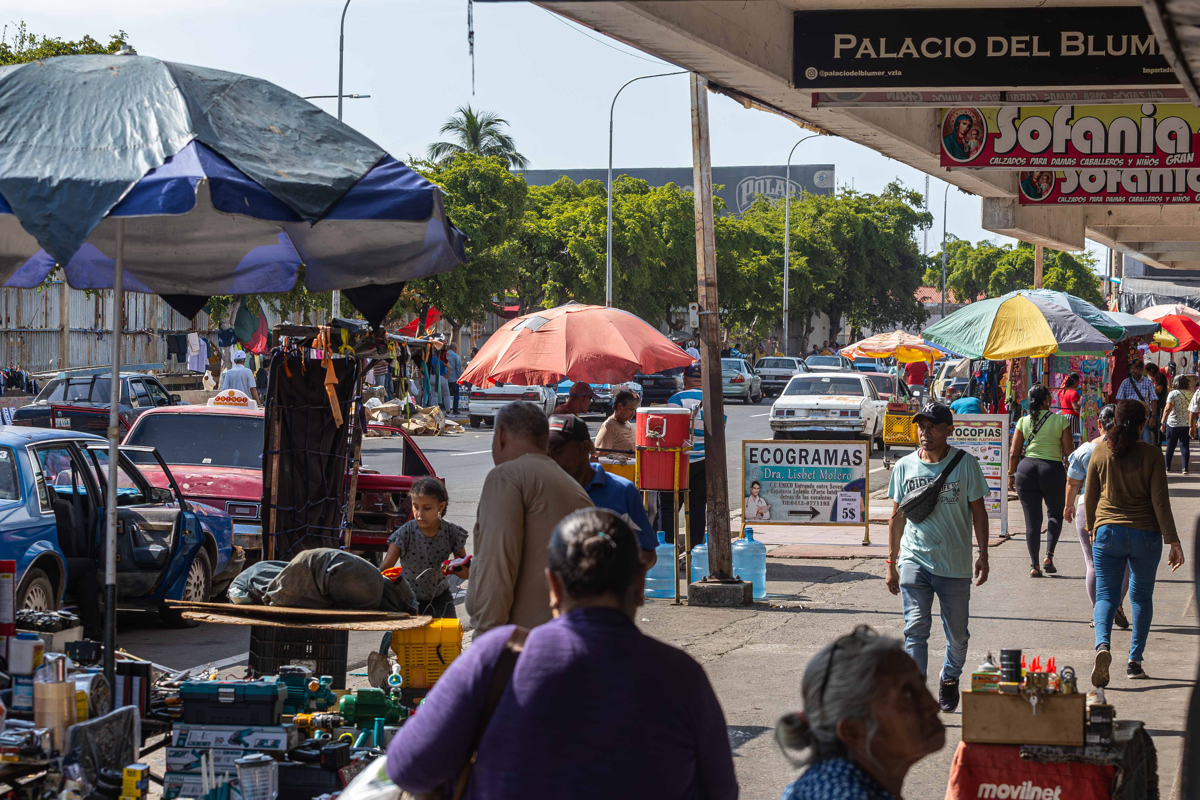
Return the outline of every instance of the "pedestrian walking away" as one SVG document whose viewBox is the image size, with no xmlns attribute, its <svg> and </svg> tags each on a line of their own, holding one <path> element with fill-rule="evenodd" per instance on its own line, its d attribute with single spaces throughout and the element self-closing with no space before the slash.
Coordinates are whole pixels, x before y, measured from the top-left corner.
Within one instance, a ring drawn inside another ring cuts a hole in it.
<svg viewBox="0 0 1200 800">
<path fill-rule="evenodd" d="M 1153 383 L 1155 388 L 1156 405 L 1155 403 L 1156 414 L 1148 418 L 1147 424 L 1154 434 L 1153 444 L 1160 445 L 1165 441 L 1165 432 L 1161 426 L 1158 414 L 1164 407 L 1166 397 L 1168 393 L 1168 379 L 1166 373 L 1153 363 L 1147 363 L 1145 367 L 1146 373 Z"/>
<path fill-rule="evenodd" d="M 421 477 L 414 481 L 409 492 L 413 518 L 395 531 L 388 539 L 388 548 L 380 567 L 382 572 L 400 563 L 413 591 L 420 613 L 440 618 L 457 618 L 448 578 L 442 571 L 443 563 L 449 559 L 466 557 L 465 546 L 468 536 L 467 530 L 444 519 L 449 497 L 443 482 L 435 477 Z M 462 580 L 469 578 L 469 567 L 455 574 Z"/>
<path fill-rule="evenodd" d="M 1190 437 L 1188 411 L 1191 402 L 1189 377 L 1182 375 L 1174 377 L 1173 387 L 1166 397 L 1162 414 L 1162 421 L 1166 434 L 1166 451 L 1165 462 L 1167 473 L 1171 472 L 1173 457 L 1177 444 L 1181 454 L 1181 470 L 1184 475 L 1190 474 L 1189 468 L 1190 460 Z"/>
<path fill-rule="evenodd" d="M 220 392 L 230 389 L 238 390 L 251 398 L 257 403 L 259 399 L 255 376 L 245 364 L 247 356 L 244 350 L 237 350 L 232 354 L 233 365 L 222 372 L 219 387 Z"/>
<path fill-rule="evenodd" d="M 937 596 L 947 650 L 940 677 L 939 702 L 942 711 L 955 711 L 959 701 L 959 680 L 966 660 L 969 635 L 968 623 L 971 579 L 981 586 L 988 578 L 988 520 L 983 499 L 989 493 L 980 465 L 974 457 L 947 444 L 953 425 L 953 413 L 944 405 L 928 403 L 914 417 L 919 429 L 920 449 L 899 460 L 892 472 L 887 495 L 894 501 L 889 527 L 889 557 L 887 561 L 887 586 L 892 593 L 901 595 L 905 626 L 905 648 L 923 676 L 927 673 L 929 632 L 931 628 L 933 598 Z M 972 569 L 972 531 L 979 551 Z"/>
<path fill-rule="evenodd" d="M 1134 358 L 1129 365 L 1129 376 L 1121 383 L 1116 396 L 1116 400 L 1137 400 L 1145 406 L 1147 414 L 1147 419 L 1154 419 L 1157 411 L 1157 391 L 1153 381 L 1143 373 L 1143 363 L 1141 359 Z M 1151 431 L 1143 428 L 1142 440 L 1153 444 Z"/>
<path fill-rule="evenodd" d="M 468 583 L 466 608 L 476 634 L 510 623 L 532 628 L 551 619 L 548 590 L 543 575 L 546 565 L 547 544 L 556 525 L 571 512 L 593 505 L 586 492 L 547 455 L 549 424 L 544 412 L 534 404 L 518 400 L 502 407 L 496 414 L 492 444 L 493 469 L 487 474 L 481 491 L 473 537 L 472 579 Z"/>
<path fill-rule="evenodd" d="M 1126 673 L 1129 679 L 1145 678 L 1143 659 L 1153 615 L 1153 590 L 1164 543 L 1169 546 L 1168 562 L 1174 571 L 1185 562 L 1173 518 L 1163 457 L 1158 448 L 1139 440 L 1146 423 L 1145 408 L 1142 403 L 1125 399 L 1118 404 L 1113 425 L 1106 442 L 1096 447 L 1088 466 L 1086 482 L 1086 525 L 1093 538 L 1093 557 L 1096 574 L 1096 601 L 1093 614 L 1096 653 L 1091 683 L 1099 688 L 1109 684 L 1111 630 L 1126 565 L 1131 570 L 1128 589 L 1132 607 L 1132 636 Z"/>
<path fill-rule="evenodd" d="M 460 388 L 458 382 L 462 374 L 462 364 L 458 351 L 457 343 L 451 343 L 448 347 L 447 358 L 447 378 L 452 399 L 452 414 L 457 415 L 459 411 L 459 402 Z"/>
<path fill-rule="evenodd" d="M 1018 421 L 1010 447 L 1009 488 L 1015 490 L 1022 507 L 1026 529 L 1026 542 L 1031 565 L 1030 577 L 1042 577 L 1043 571 L 1052 574 L 1057 572 L 1053 559 L 1063 523 L 1066 486 L 1066 458 L 1072 451 L 1071 417 L 1053 413 L 1050 409 L 1050 394 L 1042 384 L 1034 384 L 1028 391 L 1029 413 Z M 1045 519 L 1047 537 L 1046 556 L 1039 569 L 1042 520 Z M 1047 512 L 1043 518 L 1043 503 Z"/>
<path fill-rule="evenodd" d="M 1064 515 L 1066 522 L 1075 524 L 1085 560 L 1086 570 L 1085 584 L 1091 608 L 1094 609 L 1096 598 L 1096 575 L 1094 565 L 1091 534 L 1086 527 L 1086 513 L 1084 508 L 1087 468 L 1095 448 L 1104 441 L 1114 422 L 1116 407 L 1110 404 L 1100 410 L 1098 420 L 1102 431 L 1099 436 L 1076 449 L 1070 456 L 1067 471 L 1068 482 Z M 1127 566 L 1114 619 L 1119 628 L 1128 629 L 1130 624 L 1122 606 L 1128 589 L 1129 571 Z"/>
<path fill-rule="evenodd" d="M 644 592 L 644 573 L 639 562 L 639 543 L 628 525 L 611 511 L 591 509 L 572 513 L 558 525 L 549 542 L 545 575 L 555 619 L 529 632 L 508 625 L 478 636 L 436 682 L 421 706 L 392 739 L 387 752 L 387 774 L 401 790 L 416 795 L 450 797 L 456 785 L 467 800 L 514 798 L 561 800 L 588 797 L 640 800 L 736 800 L 738 789 L 724 714 L 702 667 L 687 654 L 638 631 L 634 617 Z"/>
<path fill-rule="evenodd" d="M 850 633 L 823 647 L 806 665 L 801 685 L 803 712 L 785 715 L 776 725 L 776 740 L 792 765 L 806 768 L 805 772 L 783 792 L 782 800 L 891 800 L 901 799 L 905 776 L 917 762 L 945 746 L 945 727 L 938 715 L 938 706 L 925 685 L 925 677 L 899 640 L 881 636 L 863 624 Z"/>
</svg>

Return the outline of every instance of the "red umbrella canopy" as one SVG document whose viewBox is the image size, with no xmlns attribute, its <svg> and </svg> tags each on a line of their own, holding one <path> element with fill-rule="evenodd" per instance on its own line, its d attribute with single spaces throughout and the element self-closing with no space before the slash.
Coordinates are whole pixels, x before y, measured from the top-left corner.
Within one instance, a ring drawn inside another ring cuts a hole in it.
<svg viewBox="0 0 1200 800">
<path fill-rule="evenodd" d="M 616 308 L 569 303 L 563 306 L 525 315 L 510 321 L 489 338 L 460 378 L 460 382 L 486 387 L 498 382 L 522 385 L 549 385 L 565 379 L 608 384 L 628 381 L 639 371 L 647 374 L 691 365 L 693 358 L 654 328 L 638 317 Z"/>
<path fill-rule="evenodd" d="M 1179 341 L 1179 347 L 1163 347 L 1157 348 L 1167 352 L 1189 351 L 1200 350 L 1200 325 L 1189 316 L 1181 315 L 1167 315 L 1157 319 L 1163 330 L 1169 333 Z"/>
</svg>

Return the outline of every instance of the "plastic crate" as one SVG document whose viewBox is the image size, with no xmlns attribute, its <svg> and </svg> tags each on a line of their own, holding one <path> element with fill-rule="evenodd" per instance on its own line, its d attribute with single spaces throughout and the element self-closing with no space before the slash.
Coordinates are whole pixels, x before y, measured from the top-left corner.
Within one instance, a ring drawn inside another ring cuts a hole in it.
<svg viewBox="0 0 1200 800">
<path fill-rule="evenodd" d="M 919 442 L 917 438 L 918 428 L 914 422 L 912 413 L 900 413 L 886 412 L 884 418 L 884 442 L 890 445 L 915 445 Z"/>
<path fill-rule="evenodd" d="M 420 628 L 392 632 L 391 646 L 401 670 L 405 689 L 427 689 L 433 686 L 451 662 L 461 653 L 463 629 L 459 619 L 433 619 L 430 625 Z"/>
<path fill-rule="evenodd" d="M 310 668 L 314 675 L 329 675 L 333 678 L 332 689 L 345 689 L 347 668 L 348 632 L 316 628 L 263 626 L 255 625 L 251 627 L 251 639 L 249 653 L 249 667 L 253 676 L 277 674 L 280 666 L 297 665 Z"/>
</svg>

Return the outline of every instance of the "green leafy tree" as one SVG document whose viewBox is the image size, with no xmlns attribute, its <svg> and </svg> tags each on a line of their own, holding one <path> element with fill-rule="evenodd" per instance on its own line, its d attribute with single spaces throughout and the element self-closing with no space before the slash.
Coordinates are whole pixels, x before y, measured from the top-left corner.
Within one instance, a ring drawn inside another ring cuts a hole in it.
<svg viewBox="0 0 1200 800">
<path fill-rule="evenodd" d="M 1035 247 L 1022 241 L 1015 248 L 1009 244 L 998 246 L 985 240 L 973 245 L 960 239 L 949 239 L 946 245 L 947 263 L 947 286 L 960 301 L 970 302 L 980 297 L 998 297 L 1015 290 L 1033 288 L 1034 279 Z M 1093 270 L 1096 260 L 1087 252 L 1073 253 L 1044 249 L 1043 254 L 1043 284 L 1044 288 L 1067 292 L 1098 306 L 1103 306 L 1100 280 Z M 936 263 L 932 262 L 925 275 L 925 285 L 940 286 L 940 258 Z"/>
<path fill-rule="evenodd" d="M 428 158 L 435 162 L 441 162 L 463 153 L 492 157 L 500 157 L 516 170 L 528 167 L 528 160 L 516 150 L 512 137 L 504 130 L 510 123 L 493 112 L 473 110 L 470 105 L 459 107 L 440 129 L 441 134 L 451 134 L 452 140 L 433 143 L 428 149 Z"/>
<path fill-rule="evenodd" d="M 29 32 L 24 22 L 18 22 L 11 40 L 8 34 L 8 26 L 4 26 L 0 35 L 0 66 L 29 62 L 58 56 L 88 54 L 92 55 L 116 53 L 121 47 L 127 44 L 127 35 L 123 30 L 111 35 L 107 44 L 103 44 L 99 41 L 87 35 L 76 41 L 70 41 Z"/>
<path fill-rule="evenodd" d="M 411 283 L 397 310 L 409 309 L 421 313 L 432 307 L 438 307 L 456 339 L 464 323 L 482 316 L 493 307 L 494 300 L 515 285 L 524 253 L 519 235 L 524 214 L 528 189 L 522 176 L 510 173 L 503 158 L 464 153 L 440 163 L 417 162 L 410 165 L 432 182 L 444 188 L 446 213 L 468 237 L 465 247 L 467 262 L 453 270 Z"/>
</svg>

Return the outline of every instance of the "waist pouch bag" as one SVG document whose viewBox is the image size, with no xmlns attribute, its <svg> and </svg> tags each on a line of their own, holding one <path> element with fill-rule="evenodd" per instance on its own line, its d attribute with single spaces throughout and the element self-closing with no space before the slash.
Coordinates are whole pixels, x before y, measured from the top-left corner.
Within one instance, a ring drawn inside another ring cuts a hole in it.
<svg viewBox="0 0 1200 800">
<path fill-rule="evenodd" d="M 900 509 L 908 520 L 918 523 L 922 522 L 933 510 L 938 500 L 947 477 L 957 466 L 966 453 L 960 449 L 952 458 L 947 466 L 937 477 L 933 482 L 913 490 L 904 496 L 899 505 Z"/>
</svg>

